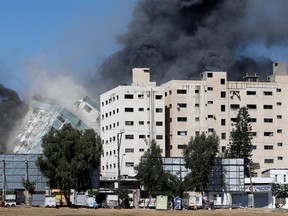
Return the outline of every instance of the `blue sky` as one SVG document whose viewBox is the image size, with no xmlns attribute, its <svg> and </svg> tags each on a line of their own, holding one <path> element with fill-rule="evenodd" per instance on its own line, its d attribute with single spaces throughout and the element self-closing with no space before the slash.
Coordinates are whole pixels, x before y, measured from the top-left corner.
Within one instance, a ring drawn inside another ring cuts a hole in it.
<svg viewBox="0 0 288 216">
<path fill-rule="evenodd" d="M 115 36 L 126 32 L 128 23 L 131 19 L 136 0 L 27 0 L 0 0 L 0 83 L 21 93 L 27 83 L 26 71 L 31 67 L 44 68 L 52 73 L 71 73 L 78 76 L 82 73 L 89 74 L 93 74 L 101 61 L 106 57 L 121 49 L 120 45 L 116 43 Z"/>
</svg>

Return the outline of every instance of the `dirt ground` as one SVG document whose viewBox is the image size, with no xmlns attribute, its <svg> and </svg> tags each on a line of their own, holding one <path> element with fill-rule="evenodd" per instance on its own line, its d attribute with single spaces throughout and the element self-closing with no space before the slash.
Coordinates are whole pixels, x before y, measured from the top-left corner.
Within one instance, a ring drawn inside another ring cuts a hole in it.
<svg viewBox="0 0 288 216">
<path fill-rule="evenodd" d="M 91 209 L 81 208 L 77 209 L 65 208 L 53 209 L 38 207 L 19 207 L 14 208 L 0 208 L 0 215 L 3 216 L 9 215 L 10 216 L 58 216 L 56 215 L 62 216 L 79 215 L 86 216 L 90 215 L 101 216 L 165 216 L 185 216 L 189 215 L 198 216 L 248 216 L 256 215 L 263 216 L 272 216 L 283 215 L 288 213 L 288 211 L 283 210 L 263 209 L 233 209 L 231 210 L 227 209 L 207 210 L 203 210 L 191 211 L 193 210 L 185 211 L 159 211 L 155 210 L 135 209 Z"/>
</svg>

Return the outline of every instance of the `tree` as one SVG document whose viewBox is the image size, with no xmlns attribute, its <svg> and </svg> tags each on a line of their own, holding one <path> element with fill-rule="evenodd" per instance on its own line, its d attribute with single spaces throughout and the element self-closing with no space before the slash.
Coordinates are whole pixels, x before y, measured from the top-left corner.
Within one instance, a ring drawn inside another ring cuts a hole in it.
<svg viewBox="0 0 288 216">
<path fill-rule="evenodd" d="M 137 175 L 136 177 L 140 182 L 141 185 L 145 186 L 148 192 L 149 196 L 154 192 L 162 189 L 160 180 L 163 174 L 163 166 L 161 158 L 161 153 L 160 148 L 155 141 L 156 140 L 152 140 L 150 148 L 145 152 L 138 166 L 135 166 L 135 170 L 137 171 Z"/>
<path fill-rule="evenodd" d="M 71 124 L 65 124 L 60 131 L 56 131 L 51 129 L 42 139 L 43 156 L 41 156 L 37 159 L 36 163 L 43 175 L 49 179 L 50 188 L 54 188 L 61 189 L 64 193 L 66 200 L 69 201 L 68 196 L 70 189 L 75 189 L 78 191 L 84 191 L 91 188 L 91 183 L 93 171 L 100 165 L 100 159 L 102 151 L 102 146 L 100 137 L 91 129 L 83 131 L 80 131 L 72 127 Z"/>
<path fill-rule="evenodd" d="M 252 158 L 251 160 L 252 154 L 252 138 L 251 133 L 252 127 L 250 123 L 250 116 L 246 107 L 241 107 L 237 115 L 235 124 L 234 125 L 235 128 L 232 129 L 231 136 L 231 141 L 228 150 L 228 156 L 234 158 L 243 158 L 244 160 L 244 172 L 247 177 L 250 177 L 251 170 L 250 169 L 252 162 Z"/>
<path fill-rule="evenodd" d="M 36 181 L 30 181 L 27 179 L 28 180 L 22 179 L 22 183 L 24 188 L 25 188 L 25 201 L 26 205 L 30 205 L 29 204 L 30 195 L 34 194 L 35 191 Z"/>
<path fill-rule="evenodd" d="M 218 152 L 219 142 L 219 137 L 214 133 L 208 137 L 203 133 L 200 135 L 196 135 L 195 138 L 192 137 L 183 152 L 185 163 L 186 161 L 186 167 L 190 169 L 191 172 L 185 177 L 185 181 L 186 189 L 201 192 L 203 196 L 203 193 L 207 190 L 209 183 L 209 175 L 213 168 L 215 164 L 215 160 Z"/>
</svg>

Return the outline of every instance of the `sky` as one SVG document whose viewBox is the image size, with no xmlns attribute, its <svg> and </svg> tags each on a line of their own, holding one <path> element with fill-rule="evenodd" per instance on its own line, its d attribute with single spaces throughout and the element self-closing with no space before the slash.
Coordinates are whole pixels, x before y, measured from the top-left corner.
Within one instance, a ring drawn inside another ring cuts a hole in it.
<svg viewBox="0 0 288 216">
<path fill-rule="evenodd" d="M 117 42 L 116 37 L 128 31 L 128 25 L 132 18 L 133 10 L 138 0 L 0 0 L 0 82 L 7 87 L 17 91 L 21 98 L 28 88 L 32 90 L 39 89 L 35 84 L 42 85 L 54 82 L 54 80 L 48 79 L 54 75 L 68 75 L 80 83 L 91 76 L 91 80 L 95 74 L 102 61 L 122 48 Z M 239 50 L 239 56 L 243 55 L 251 57 L 261 57 L 265 56 L 275 61 L 283 61 L 288 62 L 288 50 L 287 46 L 271 46 L 269 47 L 254 43 Z M 278 4 L 269 4 L 269 8 L 259 11 L 270 12 L 270 6 Z M 279 17 L 276 14 L 270 14 L 271 18 Z M 255 13 L 252 13 L 251 21 L 255 18 Z M 161 6 L 165 7 L 165 5 L 158 2 Z M 40 78 L 43 82 L 38 82 Z"/>
<path fill-rule="evenodd" d="M 0 82 L 9 88 L 16 90 L 20 95 L 31 83 L 27 81 L 31 75 L 28 71 L 35 70 L 45 70 L 51 73 L 69 73 L 79 77 L 81 80 L 81 74 L 93 74 L 101 61 L 121 48 L 121 47 L 116 41 L 116 36 L 125 33 L 128 24 L 131 19 L 136 0 L 32 0 L 0 0 Z"/>
</svg>

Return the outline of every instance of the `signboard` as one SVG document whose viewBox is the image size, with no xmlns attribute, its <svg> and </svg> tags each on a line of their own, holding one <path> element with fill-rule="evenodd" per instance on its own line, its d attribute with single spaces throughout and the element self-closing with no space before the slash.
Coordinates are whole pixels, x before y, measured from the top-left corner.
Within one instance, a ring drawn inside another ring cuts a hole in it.
<svg viewBox="0 0 288 216">
<path fill-rule="evenodd" d="M 156 210 L 167 210 L 168 197 L 166 196 L 160 195 L 156 197 Z"/>
<path fill-rule="evenodd" d="M 251 185 L 253 186 L 249 185 L 245 185 L 245 192 L 264 192 L 271 191 L 272 188 L 271 185 Z"/>
</svg>

